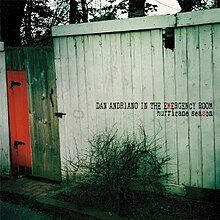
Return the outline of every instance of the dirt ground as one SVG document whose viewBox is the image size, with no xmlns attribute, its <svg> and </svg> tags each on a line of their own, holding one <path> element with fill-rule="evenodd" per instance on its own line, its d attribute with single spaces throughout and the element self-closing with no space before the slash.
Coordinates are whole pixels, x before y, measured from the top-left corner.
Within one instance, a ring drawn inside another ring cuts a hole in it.
<svg viewBox="0 0 220 220">
<path fill-rule="evenodd" d="M 178 196 L 170 195 L 166 195 L 150 193 L 142 192 L 144 191 L 131 190 L 127 195 L 124 202 L 121 206 L 124 209 L 120 212 L 129 219 L 176 219 L 220 219 L 220 200 L 216 199 L 215 197 L 211 198 L 206 198 L 208 197 L 198 199 L 198 196 L 194 198 L 190 198 Z M 80 208 L 89 208 L 91 207 L 103 210 L 109 212 L 118 213 L 118 204 L 115 198 L 112 194 L 105 191 L 104 193 L 99 191 L 99 189 L 91 188 L 86 190 L 73 188 L 68 191 L 55 196 L 56 198 L 64 201 L 72 202 Z"/>
</svg>

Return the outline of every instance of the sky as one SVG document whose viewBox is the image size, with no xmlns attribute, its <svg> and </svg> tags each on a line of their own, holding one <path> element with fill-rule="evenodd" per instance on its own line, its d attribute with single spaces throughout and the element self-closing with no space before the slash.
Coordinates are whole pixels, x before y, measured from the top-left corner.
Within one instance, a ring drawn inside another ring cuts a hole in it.
<svg viewBox="0 0 220 220">
<path fill-rule="evenodd" d="M 158 11 L 156 12 L 149 12 L 149 15 L 156 15 L 169 14 L 173 14 L 178 13 L 181 9 L 177 1 L 178 0 L 148 0 L 145 2 L 148 2 L 152 4 L 158 5 Z M 94 5 L 99 6 L 101 3 L 102 5 L 103 6 L 106 2 L 106 0 L 94 0 Z M 123 15 L 121 15 L 120 18 L 125 18 L 128 16 L 125 14 Z M 50 0 L 51 6 L 52 6 L 54 1 L 52 0 Z M 122 0 L 118 0 L 115 2 L 119 2 Z"/>
<path fill-rule="evenodd" d="M 173 14 L 178 13 L 181 9 L 177 1 L 178 0 L 148 0 L 147 2 L 151 3 L 152 4 L 158 5 L 158 12 L 149 13 L 149 15 L 167 14 Z"/>
</svg>

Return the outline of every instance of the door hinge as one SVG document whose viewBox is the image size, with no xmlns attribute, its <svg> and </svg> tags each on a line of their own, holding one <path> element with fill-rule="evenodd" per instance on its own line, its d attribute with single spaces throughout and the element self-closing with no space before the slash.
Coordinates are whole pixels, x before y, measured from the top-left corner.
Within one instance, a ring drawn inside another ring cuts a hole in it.
<svg viewBox="0 0 220 220">
<path fill-rule="evenodd" d="M 13 87 L 16 86 L 21 86 L 21 82 L 11 81 L 11 83 L 10 87 L 13 91 Z"/>
<path fill-rule="evenodd" d="M 20 141 L 16 140 L 15 142 L 14 140 L 14 145 L 12 146 L 16 149 L 18 149 L 18 146 L 21 145 L 25 145 L 25 142 Z"/>
</svg>

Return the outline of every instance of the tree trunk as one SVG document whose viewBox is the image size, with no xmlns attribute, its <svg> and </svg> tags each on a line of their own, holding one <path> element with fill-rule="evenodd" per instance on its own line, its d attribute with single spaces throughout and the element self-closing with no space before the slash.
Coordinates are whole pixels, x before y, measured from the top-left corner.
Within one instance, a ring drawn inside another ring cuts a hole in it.
<svg viewBox="0 0 220 220">
<path fill-rule="evenodd" d="M 81 0 L 82 10 L 82 21 L 84 22 L 88 22 L 88 9 L 86 0 Z"/>
<path fill-rule="evenodd" d="M 215 6 L 216 8 L 220 8 L 220 0 L 215 0 Z"/>
<path fill-rule="evenodd" d="M 32 29 L 31 18 L 33 7 L 33 1 L 31 0 L 27 0 L 27 3 L 26 10 L 24 26 L 25 36 L 26 45 L 31 45 L 32 41 Z"/>
<path fill-rule="evenodd" d="M 70 0 L 70 17 L 69 22 L 70 24 L 77 23 L 79 21 L 78 8 L 78 2 L 75 0 Z"/>
<path fill-rule="evenodd" d="M 5 46 L 21 46 L 20 29 L 22 20 L 24 17 L 24 8 L 26 4 L 27 0 L 16 0 L 18 1 L 12 0 L 2 0 L 1 3 L 1 15 L 0 13 L 1 19 L 1 31 L 2 39 L 5 43 Z"/>
<path fill-rule="evenodd" d="M 145 0 L 129 0 L 129 9 L 128 16 L 129 18 L 134 17 L 140 17 L 145 15 Z"/>
<path fill-rule="evenodd" d="M 181 12 L 191 12 L 196 5 L 197 7 L 197 3 L 198 5 L 201 4 L 202 1 L 200 0 L 192 0 L 188 1 L 184 0 L 178 0 L 178 2 L 181 8 Z"/>
</svg>

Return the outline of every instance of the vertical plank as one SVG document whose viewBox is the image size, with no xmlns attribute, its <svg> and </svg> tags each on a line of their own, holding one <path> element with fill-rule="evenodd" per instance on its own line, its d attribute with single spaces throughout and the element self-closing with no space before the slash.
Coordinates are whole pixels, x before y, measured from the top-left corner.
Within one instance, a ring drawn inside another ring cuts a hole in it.
<svg viewBox="0 0 220 220">
<path fill-rule="evenodd" d="M 56 78 L 55 74 L 54 57 L 54 52 L 52 47 L 45 47 L 42 52 L 44 53 L 45 59 L 45 72 L 46 70 L 45 78 L 46 102 L 47 118 L 45 122 L 45 128 L 46 132 L 48 129 L 48 134 L 47 138 L 49 155 L 48 157 L 51 157 L 51 170 L 53 170 L 52 177 L 53 178 L 59 180 L 61 180 L 61 163 L 60 154 L 59 133 L 59 128 L 58 126 L 59 120 L 56 116 L 55 118 L 55 114 L 57 111 L 57 97 Z"/>
<path fill-rule="evenodd" d="M 220 91 L 220 42 L 220 24 L 216 24 L 212 26 L 213 36 L 213 48 L 212 46 L 213 52 L 213 87 L 214 95 L 213 93 L 214 101 L 214 124 L 215 144 L 215 166 L 216 174 L 215 172 L 216 189 L 220 189 L 220 95 L 219 97 Z"/>
<path fill-rule="evenodd" d="M 59 112 L 67 114 L 63 117 L 59 119 L 61 128 L 63 129 L 62 134 L 63 136 L 61 145 L 63 149 L 62 151 L 63 151 L 61 155 L 61 162 L 65 168 L 67 173 L 68 171 L 67 169 L 68 165 L 67 160 L 69 157 L 68 153 L 69 155 L 68 149 L 70 146 L 69 147 L 70 128 L 69 123 L 71 112 L 69 104 L 70 102 L 70 95 L 69 68 L 68 63 L 69 59 L 68 54 L 67 39 L 67 37 L 60 38 L 60 60 L 61 64 L 60 69 L 61 67 L 60 82 L 60 86 L 59 88 L 61 89 L 60 94 L 61 103 Z"/>
<path fill-rule="evenodd" d="M 0 140 L 0 149 L 1 153 L 0 158 L 0 175 L 9 174 L 10 170 L 10 160 L 9 141 L 9 136 L 8 117 L 8 110 L 7 97 L 6 78 L 6 74 L 5 57 L 4 46 L 2 42 L 0 42 L 0 91 Z"/>
<path fill-rule="evenodd" d="M 122 65 L 123 87 L 123 100 L 126 102 L 132 102 L 133 100 L 132 81 L 132 68 L 131 55 L 131 36 L 129 32 L 127 33 L 122 33 L 121 36 L 121 51 L 122 55 L 121 59 Z M 123 117 L 124 125 L 124 131 L 127 133 L 134 132 L 133 128 L 134 122 L 134 113 L 132 109 L 127 109 L 129 110 L 124 111 Z"/>
<path fill-rule="evenodd" d="M 166 134 L 166 143 L 167 153 L 171 158 L 171 159 L 167 164 L 167 168 L 166 172 L 172 174 L 171 181 L 172 183 L 176 184 L 178 183 L 177 168 L 177 150 L 176 145 L 177 147 L 176 136 L 176 118 L 172 116 L 166 116 L 165 120 Z M 164 47 L 164 77 L 165 97 L 165 102 L 169 103 L 174 101 L 175 99 L 176 101 L 175 84 L 174 61 L 174 54 L 175 52 L 171 50 Z"/>
<path fill-rule="evenodd" d="M 187 81 L 187 75 L 186 50 L 186 29 L 184 28 L 177 28 L 175 31 L 175 64 L 176 86 L 176 101 L 179 102 L 187 102 L 188 100 Z M 177 120 L 177 142 L 178 150 L 177 155 L 178 159 L 179 179 L 178 183 L 181 184 L 189 185 L 190 183 L 190 162 L 189 158 L 190 158 L 189 154 L 190 150 L 189 151 L 188 128 L 188 118 L 184 116 L 182 117 L 178 117 Z"/>
<path fill-rule="evenodd" d="M 111 55 L 111 73 L 112 81 L 113 97 L 112 101 L 115 102 L 119 102 L 123 101 L 123 91 L 121 65 L 121 49 L 120 38 L 120 34 L 115 33 L 110 35 L 110 43 L 111 51 L 110 49 Z M 110 111 L 113 111 L 114 123 L 120 131 L 123 129 L 123 110 L 121 109 L 117 109 L 113 110 Z M 103 49 L 104 50 L 105 50 L 104 46 Z"/>
<path fill-rule="evenodd" d="M 103 97 L 104 86 L 103 82 L 104 82 L 103 66 L 102 55 L 102 39 L 101 35 L 94 35 L 93 38 L 93 60 L 94 72 L 95 76 L 93 80 L 95 81 L 95 93 L 96 101 L 100 102 L 104 102 L 105 101 L 105 97 Z M 96 111 L 97 130 L 98 131 L 102 130 L 105 123 L 105 111 Z"/>
<path fill-rule="evenodd" d="M 200 79 L 199 54 L 199 36 L 198 27 L 187 27 L 187 54 L 188 76 L 188 92 L 189 102 L 193 102 L 197 105 L 200 100 L 200 93 L 199 83 Z M 189 130 L 190 144 L 189 142 L 190 150 L 190 170 L 191 168 L 190 184 L 191 186 L 200 187 L 202 186 L 202 165 L 201 160 L 202 162 L 201 145 L 201 128 L 200 117 L 191 116 L 189 119 Z M 198 110 L 197 106 L 194 111 Z"/>
<path fill-rule="evenodd" d="M 57 107 L 58 112 L 64 112 L 63 92 L 63 75 L 62 77 L 63 71 L 61 59 L 61 51 L 62 43 L 61 39 L 63 38 L 54 38 L 54 51 L 55 65 L 56 75 L 57 95 L 57 103 L 58 103 Z M 68 171 L 67 168 L 67 161 L 65 160 L 66 156 L 65 134 L 65 120 L 59 120 L 59 125 L 60 147 L 60 153 L 61 161 L 62 175 L 66 175 Z"/>
<path fill-rule="evenodd" d="M 162 107 L 163 106 L 164 98 L 164 85 L 163 64 L 163 60 L 162 39 L 162 30 L 156 29 L 158 30 L 152 30 L 151 32 L 151 36 L 152 56 L 153 82 L 154 97 L 154 101 L 162 103 Z M 158 110 L 154 110 L 155 114 L 154 127 L 155 131 L 156 139 L 162 139 L 162 151 L 166 153 L 165 142 L 165 117 L 161 117 L 156 115 Z M 157 140 L 154 144 L 160 144 Z"/>
<path fill-rule="evenodd" d="M 39 171 L 41 170 L 41 168 L 38 163 L 40 159 L 38 154 L 34 154 L 34 150 L 38 150 L 40 143 L 39 136 L 39 118 L 41 114 L 39 114 L 40 109 L 39 107 L 39 103 L 36 102 L 38 98 L 34 98 L 33 99 L 32 94 L 36 97 L 40 97 L 40 95 L 38 95 L 38 90 L 36 85 L 38 82 L 38 80 L 35 74 L 34 62 L 28 62 L 35 59 L 36 52 L 35 54 L 32 49 L 29 49 L 25 48 L 26 60 L 27 71 L 28 77 L 29 98 L 30 120 L 31 125 L 30 127 L 31 135 L 32 155 L 32 171 L 33 175 Z M 34 109 L 36 108 L 33 106 L 38 106 L 38 108 Z M 34 120 L 37 119 L 36 121 Z"/>
<path fill-rule="evenodd" d="M 148 106 L 148 109 L 141 110 L 143 111 L 143 122 L 144 128 L 145 128 L 148 135 L 150 136 L 154 135 L 154 112 L 150 110 L 149 102 L 153 101 L 153 97 L 154 99 L 153 90 L 153 71 L 152 67 L 151 46 L 151 35 L 150 31 L 143 31 L 145 32 L 141 32 L 141 72 L 142 97 L 142 102 L 147 102 Z"/>
<path fill-rule="evenodd" d="M 85 66 L 87 78 L 87 87 L 86 85 L 87 90 L 87 94 L 88 104 L 87 108 L 88 110 L 88 114 L 89 138 L 91 139 L 94 134 L 95 134 L 97 129 L 96 112 L 96 104 L 95 89 L 96 85 L 95 80 L 94 81 L 95 75 L 93 61 L 93 43 L 92 38 L 94 37 L 89 35 L 85 37 L 85 44 L 84 48 L 85 56 Z M 104 66 L 108 66 L 106 63 Z"/>
<path fill-rule="evenodd" d="M 142 84 L 141 65 L 142 67 L 141 58 L 141 37 L 140 32 L 131 32 L 131 63 L 132 71 L 131 69 L 132 75 L 132 85 L 133 97 L 133 101 L 138 103 L 138 105 L 142 102 Z M 134 130 L 137 131 L 139 127 L 143 125 L 143 115 L 139 105 L 138 108 L 133 110 L 134 118 Z"/>
<path fill-rule="evenodd" d="M 212 52 L 211 25 L 205 25 L 199 27 L 200 41 L 200 98 L 201 102 L 213 102 L 213 96 L 212 61 Z M 215 168 L 214 145 L 214 140 L 213 121 L 213 117 L 206 117 L 202 116 L 201 119 L 202 141 L 203 165 L 203 187 L 208 188 L 215 188 Z"/>
<path fill-rule="evenodd" d="M 76 39 L 77 61 L 78 89 L 78 95 L 80 119 L 81 131 L 81 144 L 80 148 L 82 148 L 82 152 L 86 149 L 88 141 L 88 123 L 87 94 L 87 88 L 86 90 L 87 82 L 87 74 L 90 72 L 86 72 L 85 63 L 85 54 L 84 52 L 85 48 L 84 41 L 84 37 L 82 36 L 77 36 Z M 101 67 L 100 65 L 99 68 Z"/>
<path fill-rule="evenodd" d="M 80 124 L 81 114 L 79 104 L 79 90 L 78 75 L 77 58 L 78 52 L 77 54 L 76 38 L 74 37 L 68 37 L 67 39 L 68 53 L 68 74 L 69 80 L 68 84 L 69 90 L 68 89 L 69 102 L 65 103 L 68 105 L 68 121 L 66 122 L 68 127 L 67 129 L 68 135 L 68 143 L 67 150 L 68 154 L 67 156 L 68 160 L 73 161 L 77 158 L 78 151 L 81 145 L 81 122 Z"/>
<path fill-rule="evenodd" d="M 111 35 L 109 34 L 103 34 L 101 35 L 102 39 L 102 55 L 103 75 L 104 73 L 103 84 L 104 88 L 103 95 L 104 100 L 102 100 L 108 104 L 114 101 L 113 81 L 113 74 L 111 62 L 112 58 L 111 52 L 112 54 L 111 41 Z M 114 110 L 110 109 L 107 106 L 107 109 L 104 109 L 96 110 L 97 112 L 104 111 L 105 119 L 105 127 L 107 128 L 111 128 L 114 124 Z"/>
</svg>

